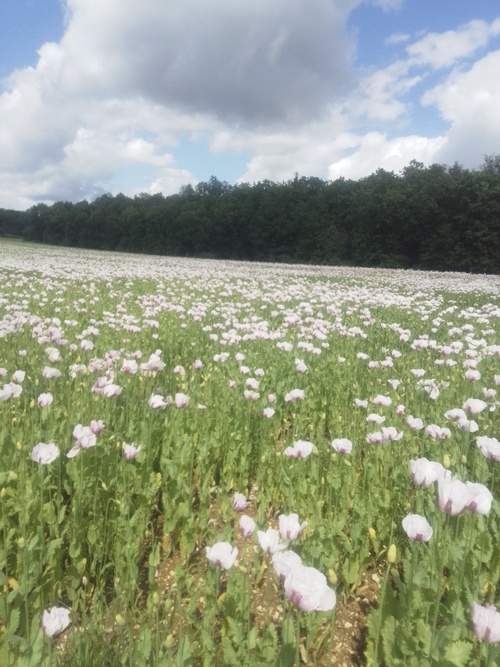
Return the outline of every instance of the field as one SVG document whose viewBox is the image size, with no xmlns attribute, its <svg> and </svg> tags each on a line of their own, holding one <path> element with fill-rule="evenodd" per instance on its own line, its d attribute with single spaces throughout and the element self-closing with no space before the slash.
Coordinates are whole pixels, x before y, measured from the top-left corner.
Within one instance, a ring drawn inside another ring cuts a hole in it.
<svg viewBox="0 0 500 667">
<path fill-rule="evenodd" d="M 28 666 L 191 666 L 339 665 L 463 667 L 500 664 L 500 551 L 499 534 L 500 462 L 500 277 L 490 276 L 189 260 L 32 246 L 2 241 L 0 253 L 0 665 Z"/>
</svg>

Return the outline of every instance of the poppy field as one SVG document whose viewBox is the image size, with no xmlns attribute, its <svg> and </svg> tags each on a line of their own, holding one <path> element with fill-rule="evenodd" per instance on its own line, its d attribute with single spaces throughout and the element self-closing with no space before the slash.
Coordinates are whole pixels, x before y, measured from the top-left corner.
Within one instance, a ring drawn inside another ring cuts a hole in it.
<svg viewBox="0 0 500 667">
<path fill-rule="evenodd" d="M 156 665 L 177 667 L 330 665 L 488 667 L 500 664 L 500 339 L 500 276 L 195 260 L 46 247 L 0 241 L 0 664 L 20 666 Z M 349 622 L 346 613 L 370 587 L 370 602 Z"/>
</svg>

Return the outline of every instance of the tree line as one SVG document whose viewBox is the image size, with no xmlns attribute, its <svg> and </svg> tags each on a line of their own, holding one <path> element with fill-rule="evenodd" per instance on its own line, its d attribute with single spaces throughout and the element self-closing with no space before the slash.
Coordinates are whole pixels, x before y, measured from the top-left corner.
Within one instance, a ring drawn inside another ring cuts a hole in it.
<svg viewBox="0 0 500 667">
<path fill-rule="evenodd" d="M 331 181 L 297 175 L 289 181 L 231 185 L 212 176 L 208 182 L 184 186 L 175 195 L 141 194 L 134 197 L 105 194 L 92 201 L 68 202 L 60 201 L 50 205 L 40 203 L 23 212 L 0 209 L 0 235 L 18 234 L 28 241 L 75 247 L 204 258 L 443 270 L 491 273 L 500 273 L 500 155 L 485 156 L 481 169 L 470 170 L 458 165 L 433 164 L 428 167 L 414 160 L 398 174 L 379 169 L 369 176 L 355 181 L 343 178 Z"/>
</svg>

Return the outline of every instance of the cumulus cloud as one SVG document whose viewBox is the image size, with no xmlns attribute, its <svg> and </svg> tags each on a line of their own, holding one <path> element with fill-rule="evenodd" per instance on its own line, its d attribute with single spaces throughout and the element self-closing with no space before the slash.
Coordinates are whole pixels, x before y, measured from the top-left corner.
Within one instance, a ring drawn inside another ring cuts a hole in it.
<svg viewBox="0 0 500 667">
<path fill-rule="evenodd" d="M 434 68 L 449 67 L 460 60 L 471 56 L 480 49 L 485 47 L 492 38 L 500 35 L 500 18 L 489 24 L 485 21 L 479 20 L 474 20 L 454 31 L 447 31 L 441 34 L 431 33 L 407 47 L 407 52 L 410 58 L 410 65 L 429 65 Z"/>
<path fill-rule="evenodd" d="M 477 157 L 497 152 L 500 144 L 500 127 L 498 121 L 498 110 L 500 106 L 500 80 L 498 76 L 500 69 L 500 50 L 489 53 L 479 60 L 467 71 L 454 71 L 444 82 L 425 93 L 422 99 L 423 104 L 437 106 L 444 119 L 451 123 L 448 135 L 448 141 L 438 154 L 440 160 L 447 163 L 456 161 L 467 163 L 472 146 Z"/>
<path fill-rule="evenodd" d="M 340 174 L 357 179 L 379 168 L 400 169 L 412 159 L 424 161 L 461 159 L 473 137 L 474 148 L 485 145 L 485 153 L 499 140 L 495 116 L 498 105 L 498 54 L 486 49 L 500 34 L 500 21 L 473 21 L 452 31 L 428 34 L 414 39 L 408 33 L 392 35 L 385 40 L 400 56 L 386 68 L 363 70 L 354 68 L 356 37 L 345 27 L 348 16 L 362 0 L 211 0 L 105 0 L 66 0 L 66 30 L 60 42 L 41 45 L 37 66 L 12 72 L 0 97 L 0 207 L 26 208 L 37 201 L 90 199 L 104 192 L 122 190 L 120 175 L 129 173 L 126 195 L 142 191 L 170 194 L 196 178 L 175 156 L 183 140 L 204 141 L 215 155 L 242 151 L 251 155 L 240 181 L 282 180 L 296 173 L 333 178 Z M 435 137 L 410 128 L 412 117 L 420 105 L 435 110 L 451 128 Z M 402 0 L 370 0 L 383 11 L 399 10 Z M 140 168 L 148 178 L 132 184 L 132 178 Z"/>
<path fill-rule="evenodd" d="M 99 96 L 140 94 L 159 103 L 189 111 L 211 114 L 220 119 L 254 123 L 303 118 L 321 109 L 337 89 L 344 89 L 350 78 L 349 66 L 354 44 L 343 28 L 351 3 L 322 0 L 259 0 L 231 2 L 224 0 L 185 0 L 181 3 L 147 0 L 70 0 L 71 20 L 60 46 L 65 56 L 58 70 L 59 84 L 68 92 Z"/>
<path fill-rule="evenodd" d="M 358 138 L 357 149 L 350 155 L 331 164 L 328 169 L 328 175 L 331 180 L 341 177 L 356 179 L 369 175 L 379 168 L 398 173 L 414 159 L 428 164 L 434 162 L 438 151 L 448 142 L 445 137 L 428 138 L 416 135 L 406 136 L 389 139 L 386 134 L 375 132 L 370 132 Z"/>
</svg>

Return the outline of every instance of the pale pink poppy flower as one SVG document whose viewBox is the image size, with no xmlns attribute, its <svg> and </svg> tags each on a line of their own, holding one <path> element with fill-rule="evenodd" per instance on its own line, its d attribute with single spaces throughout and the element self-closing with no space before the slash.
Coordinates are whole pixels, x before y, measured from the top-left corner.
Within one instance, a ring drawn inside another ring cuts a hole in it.
<svg viewBox="0 0 500 667">
<path fill-rule="evenodd" d="M 137 446 L 136 447 L 134 443 L 129 444 L 126 444 L 123 451 L 123 454 L 126 460 L 131 460 L 135 459 L 139 452 L 141 451 L 142 447 L 141 445 Z"/>
<path fill-rule="evenodd" d="M 286 577 L 284 585 L 286 597 L 290 600 L 300 609 L 304 611 L 328 611 L 334 608 L 336 603 L 336 594 L 327 584 L 326 577 L 320 572 L 312 567 L 306 567 L 301 565 L 293 567 L 291 573 Z"/>
<path fill-rule="evenodd" d="M 275 403 L 277 398 L 275 394 L 268 394 L 267 399 L 267 401 L 271 404 Z"/>
<path fill-rule="evenodd" d="M 91 389 L 92 393 L 98 394 L 102 394 L 102 389 L 109 384 L 110 384 L 110 379 L 106 376 L 100 376 L 96 381 Z"/>
<path fill-rule="evenodd" d="M 496 386 L 500 386 L 500 375 L 494 375 L 494 381 Z"/>
<path fill-rule="evenodd" d="M 489 399 L 493 399 L 496 395 L 496 390 L 494 389 L 483 388 L 483 394 L 485 398 Z"/>
<path fill-rule="evenodd" d="M 412 417 L 414 416 L 410 415 L 406 418 L 406 423 L 408 427 L 412 430 L 419 430 L 423 429 L 424 425 L 422 419 L 420 418 Z"/>
<path fill-rule="evenodd" d="M 240 362 L 244 360 L 245 359 L 245 355 L 243 353 L 239 352 L 238 351 L 235 355 L 235 360 L 238 362 Z"/>
<path fill-rule="evenodd" d="M 45 366 L 43 369 L 42 374 L 45 379 L 56 379 L 60 377 L 62 372 L 57 369 Z"/>
<path fill-rule="evenodd" d="M 183 393 L 179 393 L 181 392 L 175 394 L 174 400 L 176 408 L 181 409 L 187 407 L 190 401 L 190 397 Z"/>
<path fill-rule="evenodd" d="M 248 378 L 245 382 L 245 386 L 249 389 L 256 390 L 259 388 L 260 384 L 258 380 L 254 378 Z"/>
<path fill-rule="evenodd" d="M 402 353 L 397 350 L 393 349 L 395 350 L 392 350 L 391 355 L 393 359 L 400 358 Z"/>
<path fill-rule="evenodd" d="M 1 367 L 0 370 L 0 377 L 5 377 L 7 374 L 7 369 L 3 367 Z"/>
<path fill-rule="evenodd" d="M 368 402 L 367 400 L 355 399 L 354 403 L 355 407 L 362 409 L 366 409 L 368 406 Z"/>
<path fill-rule="evenodd" d="M 53 398 L 52 394 L 48 393 L 43 393 L 38 396 L 37 403 L 38 407 L 42 408 L 48 406 L 53 402 Z"/>
<path fill-rule="evenodd" d="M 207 559 L 215 565 L 227 570 L 233 566 L 236 560 L 238 553 L 238 549 L 230 544 L 226 542 L 219 542 L 211 547 L 206 547 L 206 553 Z"/>
<path fill-rule="evenodd" d="M 263 409 L 263 416 L 267 419 L 269 419 L 273 417 L 275 413 L 275 411 L 273 408 L 267 407 Z"/>
<path fill-rule="evenodd" d="M 240 493 L 235 493 L 233 499 L 233 509 L 238 512 L 244 511 L 248 507 L 249 503 L 246 498 L 244 494 Z"/>
<path fill-rule="evenodd" d="M 481 641 L 485 641 L 490 644 L 496 643 L 500 642 L 500 614 L 493 605 L 487 604 L 480 605 L 474 601 L 472 608 L 472 612 L 471 616 L 472 624 L 472 628 L 475 634 Z"/>
<path fill-rule="evenodd" d="M 381 431 L 383 436 L 386 441 L 399 441 L 404 435 L 402 431 L 397 431 L 396 427 L 391 426 L 387 427 L 382 427 Z"/>
<path fill-rule="evenodd" d="M 260 378 L 265 376 L 265 371 L 261 368 L 256 368 L 254 372 L 255 377 L 256 377 Z"/>
<path fill-rule="evenodd" d="M 417 378 L 421 378 L 425 375 L 426 371 L 423 369 L 411 369 L 411 373 Z"/>
<path fill-rule="evenodd" d="M 230 388 L 234 388 L 236 386 L 236 382 L 234 380 L 230 380 L 229 382 L 228 380 L 228 387 Z"/>
<path fill-rule="evenodd" d="M 142 372 L 155 372 L 163 370 L 165 368 L 165 364 L 160 357 L 161 351 L 157 351 L 156 353 L 151 354 L 147 362 L 141 364 L 140 368 Z"/>
<path fill-rule="evenodd" d="M 87 426 L 83 427 L 80 423 L 73 429 L 73 435 L 82 448 L 87 448 L 95 446 L 96 442 L 96 434 L 92 432 L 91 428 Z"/>
<path fill-rule="evenodd" d="M 63 361 L 62 360 L 61 354 L 57 348 L 58 347 L 49 347 L 45 348 L 45 353 L 47 357 L 51 364 L 55 364 L 59 361 Z"/>
<path fill-rule="evenodd" d="M 485 457 L 491 460 L 500 461 L 500 441 L 497 439 L 484 436 L 481 436 L 476 439 L 476 443 L 478 448 Z"/>
<path fill-rule="evenodd" d="M 381 395 L 377 395 L 373 400 L 373 404 L 380 406 L 387 406 L 391 405 L 392 401 L 390 397 L 385 396 Z"/>
<path fill-rule="evenodd" d="M 269 528 L 265 531 L 257 531 L 258 540 L 261 548 L 264 552 L 269 554 L 273 554 L 287 548 L 287 543 L 280 542 L 280 534 L 276 529 Z"/>
<path fill-rule="evenodd" d="M 395 379 L 391 379 L 387 381 L 394 390 L 396 390 L 400 384 L 400 380 Z"/>
<path fill-rule="evenodd" d="M 447 419 L 454 421 L 458 421 L 466 418 L 466 416 L 465 411 L 459 408 L 455 408 L 447 411 L 444 413 L 444 417 Z"/>
<path fill-rule="evenodd" d="M 294 389 L 292 390 L 286 394 L 284 399 L 286 403 L 294 402 L 295 401 L 304 399 L 304 391 L 300 389 Z"/>
<path fill-rule="evenodd" d="M 470 499 L 467 505 L 467 509 L 475 513 L 483 515 L 489 513 L 493 499 L 493 496 L 487 487 L 479 483 L 466 482 L 466 486 L 470 494 Z"/>
<path fill-rule="evenodd" d="M 448 428 L 444 428 L 439 426 L 435 424 L 431 424 L 426 427 L 425 432 L 427 435 L 434 439 L 446 439 L 451 437 L 451 432 Z"/>
<path fill-rule="evenodd" d="M 480 379 L 481 375 L 479 371 L 475 369 L 470 369 L 466 371 L 465 375 L 465 379 L 469 381 L 476 381 Z"/>
<path fill-rule="evenodd" d="M 272 557 L 273 566 L 276 574 L 282 583 L 285 581 L 286 577 L 290 575 L 294 569 L 303 564 L 302 563 L 301 558 L 294 552 L 288 550 L 274 553 Z"/>
<path fill-rule="evenodd" d="M 192 365 L 192 369 L 197 370 L 199 370 L 203 368 L 203 363 L 200 359 L 196 359 L 193 363 Z"/>
<path fill-rule="evenodd" d="M 369 361 L 368 366 L 369 369 L 374 369 L 379 368 L 380 365 L 378 361 L 371 360 L 373 361 Z"/>
<path fill-rule="evenodd" d="M 80 343 L 80 348 L 84 351 L 89 351 L 93 349 L 94 348 L 94 344 L 92 341 L 84 339 Z"/>
<path fill-rule="evenodd" d="M 91 420 L 90 429 L 93 434 L 97 436 L 98 435 L 104 430 L 105 426 L 104 422 L 101 420 Z"/>
<path fill-rule="evenodd" d="M 177 375 L 185 375 L 185 370 L 183 366 L 179 365 L 178 365 L 173 369 L 173 373 Z"/>
<path fill-rule="evenodd" d="M 255 401 L 259 399 L 260 395 L 259 393 L 253 390 L 247 390 L 249 389 L 243 391 L 245 399 L 251 401 Z"/>
<path fill-rule="evenodd" d="M 410 514 L 405 517 L 402 522 L 403 528 L 410 539 L 423 542 L 428 542 L 432 536 L 433 530 L 425 517 L 417 514 Z"/>
<path fill-rule="evenodd" d="M 103 387 L 101 391 L 102 395 L 108 398 L 116 397 L 122 393 L 122 388 L 115 384 L 111 383 Z"/>
<path fill-rule="evenodd" d="M 386 417 L 373 413 L 366 417 L 366 421 L 370 423 L 379 425 L 385 421 Z"/>
<path fill-rule="evenodd" d="M 295 540 L 299 538 L 307 524 L 307 522 L 299 523 L 298 518 L 298 514 L 293 513 L 289 515 L 279 515 L 279 528 L 281 535 L 284 540 Z"/>
<path fill-rule="evenodd" d="M 124 359 L 122 363 L 121 370 L 122 372 L 130 374 L 135 374 L 138 372 L 139 366 L 136 360 L 134 359 Z"/>
<path fill-rule="evenodd" d="M 58 447 L 52 443 L 48 444 L 42 443 L 38 443 L 33 449 L 31 453 L 31 459 L 36 462 L 44 465 L 49 464 L 56 460 L 59 456 L 60 452 Z"/>
<path fill-rule="evenodd" d="M 148 404 L 150 408 L 155 409 L 162 409 L 166 407 L 167 403 L 160 394 L 152 394 L 148 401 Z"/>
<path fill-rule="evenodd" d="M 426 457 L 415 460 L 410 460 L 409 464 L 412 481 L 418 485 L 428 487 L 438 479 L 445 476 L 450 476 L 450 474 L 440 462 L 429 461 Z"/>
<path fill-rule="evenodd" d="M 477 415 L 478 414 L 488 407 L 488 404 L 484 401 L 480 399 L 468 398 L 463 405 L 463 409 L 467 412 L 473 415 Z"/>
<path fill-rule="evenodd" d="M 333 449 L 339 453 L 344 454 L 349 454 L 352 450 L 352 443 L 349 439 L 345 438 L 336 439 L 332 440 L 331 445 Z"/>
<path fill-rule="evenodd" d="M 386 440 L 384 436 L 381 432 L 373 432 L 366 435 L 366 441 L 368 444 L 381 445 L 386 443 Z"/>
<path fill-rule="evenodd" d="M 79 424 L 74 428 L 73 432 L 76 442 L 72 449 L 67 454 L 67 458 L 74 458 L 78 454 L 81 449 L 86 449 L 96 445 L 96 435 L 92 431 L 90 427 L 85 427 Z"/>
<path fill-rule="evenodd" d="M 298 372 L 303 373 L 307 371 L 307 367 L 303 360 L 301 359 L 296 358 L 295 361 L 295 370 Z"/>
<path fill-rule="evenodd" d="M 456 516 L 464 512 L 472 498 L 471 490 L 462 482 L 458 478 L 452 477 L 439 477 L 437 480 L 437 501 L 441 510 L 452 516 Z"/>
<path fill-rule="evenodd" d="M 254 519 L 247 515 L 242 515 L 239 520 L 239 529 L 242 536 L 247 539 L 252 537 L 254 533 L 256 526 Z"/>
<path fill-rule="evenodd" d="M 247 366 L 240 366 L 239 370 L 240 374 L 249 374 L 250 372 L 250 368 Z"/>
<path fill-rule="evenodd" d="M 12 381 L 19 384 L 23 382 L 25 378 L 26 374 L 25 372 L 26 371 L 18 370 L 14 372 L 12 377 Z"/>
<path fill-rule="evenodd" d="M 397 406 L 396 410 L 396 414 L 399 416 L 404 416 L 406 409 L 404 405 L 401 404 Z"/>
<path fill-rule="evenodd" d="M 479 431 L 479 427 L 476 421 L 472 420 L 469 420 L 466 418 L 458 420 L 456 423 L 460 431 L 472 433 Z"/>
<path fill-rule="evenodd" d="M 64 631 L 69 625 L 71 621 L 70 616 L 70 611 L 63 607 L 52 607 L 50 611 L 46 610 L 44 611 L 42 619 L 42 626 L 45 636 L 52 637 Z"/>
<path fill-rule="evenodd" d="M 306 458 L 312 453 L 314 445 L 311 442 L 299 440 L 300 441 L 296 441 L 292 447 L 287 447 L 284 451 L 285 455 L 290 458 Z"/>
</svg>

